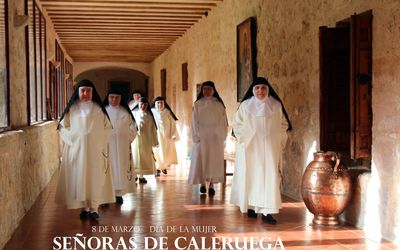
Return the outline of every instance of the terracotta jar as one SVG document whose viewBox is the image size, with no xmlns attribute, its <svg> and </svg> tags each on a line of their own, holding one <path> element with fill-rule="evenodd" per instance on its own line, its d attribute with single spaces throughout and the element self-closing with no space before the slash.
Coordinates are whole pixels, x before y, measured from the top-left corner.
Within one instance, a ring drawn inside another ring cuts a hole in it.
<svg viewBox="0 0 400 250">
<path fill-rule="evenodd" d="M 303 175 L 301 188 L 302 196 L 306 206 L 310 212 L 314 214 L 313 223 L 319 225 L 338 225 L 339 221 L 338 216 L 343 212 L 351 197 L 352 189 L 352 183 L 351 178 L 346 167 L 340 164 L 340 157 L 334 152 L 325 152 L 319 151 L 314 153 L 314 157 L 313 161 L 309 163 Z"/>
</svg>

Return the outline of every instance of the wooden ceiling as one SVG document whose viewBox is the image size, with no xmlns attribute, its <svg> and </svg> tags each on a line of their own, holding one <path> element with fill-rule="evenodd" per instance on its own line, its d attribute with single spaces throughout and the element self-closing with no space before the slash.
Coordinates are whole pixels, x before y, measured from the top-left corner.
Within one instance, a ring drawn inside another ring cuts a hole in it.
<svg viewBox="0 0 400 250">
<path fill-rule="evenodd" d="M 151 62 L 171 45 L 176 39 L 180 37 L 199 20 L 204 17 L 223 0 L 40 0 L 42 7 L 48 14 L 60 39 L 62 44 L 74 61 Z"/>
</svg>

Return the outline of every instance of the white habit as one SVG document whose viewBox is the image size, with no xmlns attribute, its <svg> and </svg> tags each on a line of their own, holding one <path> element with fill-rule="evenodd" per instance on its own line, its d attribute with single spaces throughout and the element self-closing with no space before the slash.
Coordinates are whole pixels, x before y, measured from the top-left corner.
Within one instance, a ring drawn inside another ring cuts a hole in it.
<svg viewBox="0 0 400 250">
<path fill-rule="evenodd" d="M 227 134 L 227 118 L 225 109 L 222 103 L 215 97 L 203 97 L 194 103 L 192 118 L 192 138 L 193 142 L 192 149 L 192 156 L 188 181 L 189 184 L 201 184 L 210 181 L 214 183 L 224 182 L 224 144 Z"/>
<path fill-rule="evenodd" d="M 64 118 L 60 124 L 60 135 L 64 143 L 59 180 L 56 193 L 56 199 L 57 203 L 66 205 L 69 209 L 84 208 L 86 207 L 97 208 L 99 204 L 115 202 L 115 196 L 112 178 L 112 170 L 109 163 L 107 145 L 108 139 L 111 133 L 111 123 L 98 105 L 91 102 L 78 102 L 70 107 L 69 112 L 65 114 Z"/>
<path fill-rule="evenodd" d="M 142 110 L 138 110 L 135 114 L 135 118 L 138 128 L 137 136 L 134 140 L 131 145 L 132 151 L 132 156 L 136 174 L 141 175 L 153 175 L 155 172 L 155 164 L 152 149 L 154 147 L 158 144 L 156 128 L 152 116 L 147 112 L 152 112 L 150 111 L 143 112 Z"/>
<path fill-rule="evenodd" d="M 280 102 L 269 96 L 260 111 L 256 103 L 256 97 L 253 96 L 241 103 L 233 118 L 232 125 L 234 133 L 237 139 L 236 150 L 235 168 L 231 194 L 231 203 L 239 206 L 242 213 L 246 213 L 248 209 L 253 209 L 257 213 L 271 214 L 278 213 L 281 206 L 281 196 L 280 189 L 281 175 L 280 158 L 287 139 L 287 133 L 288 123 L 282 111 L 282 107 Z"/>
<path fill-rule="evenodd" d="M 153 148 L 154 156 L 156 160 L 156 164 L 158 169 L 164 169 L 170 165 L 178 163 L 175 142 L 179 140 L 179 136 L 178 132 L 176 128 L 176 121 L 172 116 L 169 110 L 165 108 L 163 110 L 159 110 L 155 108 L 150 109 L 153 113 L 157 126 L 157 134 L 159 146 Z"/>
<path fill-rule="evenodd" d="M 139 102 L 135 101 L 136 100 L 131 100 L 128 105 L 132 113 L 135 118 L 136 121 L 136 114 L 139 110 Z M 135 108 L 134 110 L 132 109 Z"/>
<path fill-rule="evenodd" d="M 131 110 L 137 105 L 140 103 L 134 100 L 131 100 L 128 105 Z"/>
<path fill-rule="evenodd" d="M 135 178 L 136 176 L 130 156 L 130 145 L 136 135 L 136 126 L 130 114 L 126 109 L 120 106 L 115 107 L 108 105 L 106 109 L 111 121 L 113 127 L 111 136 L 109 140 L 109 148 L 112 167 L 115 192 L 117 196 L 122 196 L 125 194 L 133 191 L 135 186 Z"/>
</svg>

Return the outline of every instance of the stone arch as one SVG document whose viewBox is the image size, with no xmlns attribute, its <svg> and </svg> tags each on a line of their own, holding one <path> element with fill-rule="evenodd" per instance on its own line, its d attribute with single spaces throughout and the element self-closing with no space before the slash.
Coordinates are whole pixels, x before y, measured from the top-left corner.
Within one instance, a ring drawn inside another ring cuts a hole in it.
<svg viewBox="0 0 400 250">
<path fill-rule="evenodd" d="M 149 93 L 149 76 L 142 72 L 137 70 L 128 68 L 112 66 L 104 66 L 87 70 L 80 73 L 74 78 L 75 82 L 78 82 L 83 79 L 88 79 L 92 81 L 95 85 L 98 92 L 101 98 L 104 98 L 111 87 L 116 87 L 123 91 L 125 99 L 129 101 L 132 91 L 135 89 L 139 89 L 147 97 Z"/>
</svg>

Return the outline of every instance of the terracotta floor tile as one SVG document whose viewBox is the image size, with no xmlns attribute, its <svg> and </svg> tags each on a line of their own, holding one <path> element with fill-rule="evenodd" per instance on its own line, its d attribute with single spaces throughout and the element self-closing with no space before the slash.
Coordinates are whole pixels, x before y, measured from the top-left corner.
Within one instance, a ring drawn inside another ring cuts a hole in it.
<svg viewBox="0 0 400 250">
<path fill-rule="evenodd" d="M 136 190 L 131 194 L 124 195 L 124 205 L 111 204 L 107 206 L 102 206 L 99 210 L 100 218 L 99 222 L 83 221 L 79 219 L 79 210 L 68 210 L 54 203 L 54 198 L 58 174 L 56 173 L 49 184 L 23 219 L 10 240 L 3 250 L 34 250 L 53 249 L 55 237 L 81 237 L 101 239 L 111 239 L 114 246 L 121 240 L 127 243 L 132 238 L 138 249 L 152 248 L 160 250 L 160 244 L 168 245 L 169 249 L 177 249 L 175 244 L 191 248 L 204 246 L 209 247 L 213 244 L 224 244 L 228 248 L 250 243 L 252 238 L 258 244 L 263 244 L 265 248 L 270 244 L 274 247 L 280 240 L 286 249 L 328 250 L 343 249 L 395 249 L 394 245 L 388 242 L 378 243 L 368 240 L 360 229 L 351 226 L 333 227 L 315 227 L 311 225 L 313 216 L 307 210 L 304 203 L 283 197 L 283 208 L 279 214 L 274 217 L 278 220 L 278 225 L 267 225 L 263 223 L 260 215 L 257 219 L 248 218 L 246 214 L 242 214 L 237 207 L 229 204 L 232 176 L 227 176 L 227 183 L 215 185 L 216 194 L 213 198 L 206 195 L 200 195 L 198 186 L 187 185 L 188 167 L 175 166 L 168 170 L 168 175 L 163 175 L 157 179 L 153 176 L 147 176 L 148 184 L 136 184 Z M 254 249 L 261 249 L 260 245 L 255 245 Z M 275 249 L 279 249 L 279 243 Z"/>
</svg>

